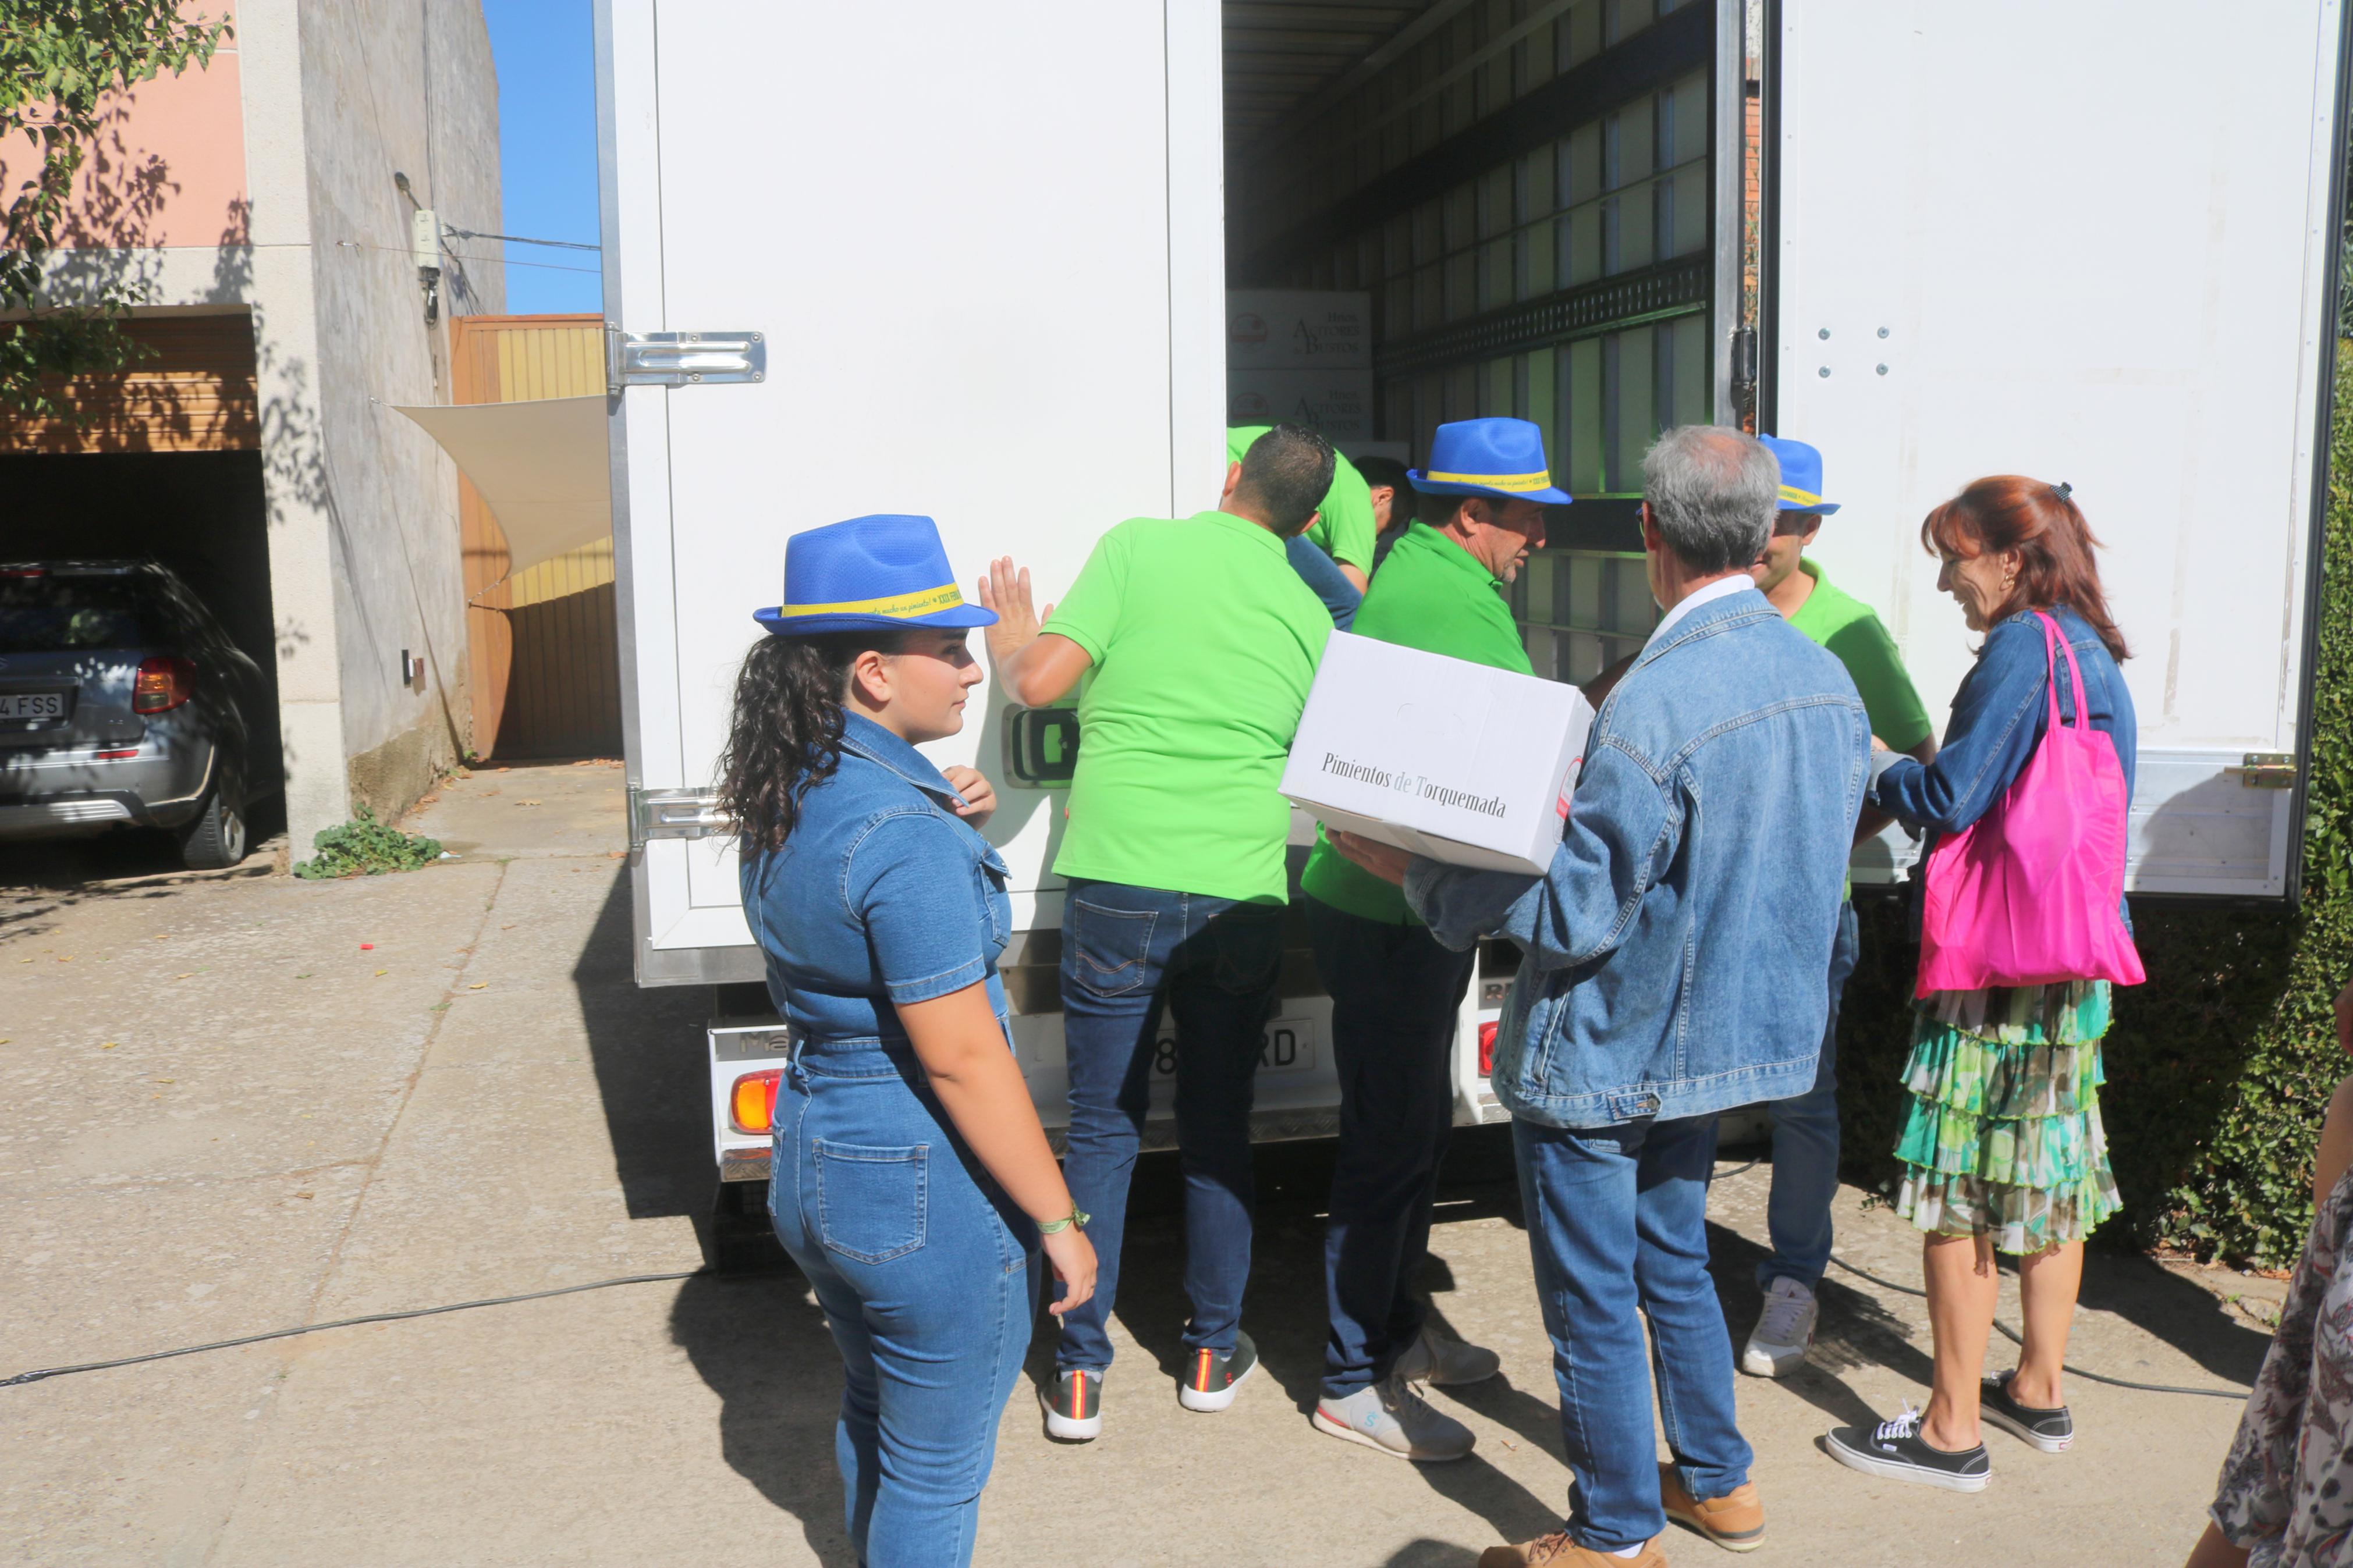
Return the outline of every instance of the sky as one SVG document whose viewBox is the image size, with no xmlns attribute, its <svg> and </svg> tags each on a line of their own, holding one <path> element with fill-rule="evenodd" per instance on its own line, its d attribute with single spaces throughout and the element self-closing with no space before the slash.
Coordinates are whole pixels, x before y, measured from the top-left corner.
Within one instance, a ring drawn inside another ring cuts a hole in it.
<svg viewBox="0 0 2353 1568">
<path fill-rule="evenodd" d="M 591 0 L 482 0 L 498 78 L 503 212 L 501 230 L 508 235 L 594 245 L 600 239 Z M 508 244 L 505 295 L 510 314 L 600 311 L 599 257 L 592 251 Z"/>
</svg>

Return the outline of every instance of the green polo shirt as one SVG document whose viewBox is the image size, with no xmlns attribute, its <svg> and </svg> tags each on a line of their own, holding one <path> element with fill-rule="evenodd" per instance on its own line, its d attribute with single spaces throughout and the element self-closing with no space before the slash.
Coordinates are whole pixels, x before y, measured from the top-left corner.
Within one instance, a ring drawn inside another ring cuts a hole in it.
<svg viewBox="0 0 2353 1568">
<path fill-rule="evenodd" d="M 1132 519 L 1106 532 L 1044 628 L 1077 642 L 1093 660 L 1078 705 L 1082 741 L 1067 810 L 1068 826 L 1053 868 L 1059 875 L 1259 902 L 1284 903 L 1289 806 L 1277 787 L 1333 620 L 1289 565 L 1282 541 L 1256 523 L 1215 510 L 1184 520 Z"/>
<path fill-rule="evenodd" d="M 1373 567 L 1377 528 L 1368 484 L 1345 457 L 1335 453 L 1335 477 L 1319 510 L 1318 521 L 1307 531 L 1306 537 L 1336 561 L 1352 565 L 1369 575 Z M 1246 426 L 1228 429 L 1229 463 L 1240 461 L 1249 447 L 1272 426 Z"/>
<path fill-rule="evenodd" d="M 1396 542 L 1368 589 L 1352 628 L 1355 634 L 1522 674 L 1534 673 L 1520 634 L 1500 591 L 1502 584 L 1466 550 L 1431 526 L 1416 521 Z M 1302 879 L 1303 890 L 1324 904 L 1361 918 L 1394 924 L 1420 923 L 1407 906 L 1402 890 L 1339 856 L 1320 831 Z"/>
<path fill-rule="evenodd" d="M 1802 557 L 1799 569 L 1815 580 L 1813 591 L 1788 623 L 1838 658 L 1849 672 L 1865 706 L 1873 733 L 1895 752 L 1908 752 L 1933 735 L 1933 725 L 1903 664 L 1896 646 L 1872 608 L 1833 585 L 1815 562 Z"/>
</svg>

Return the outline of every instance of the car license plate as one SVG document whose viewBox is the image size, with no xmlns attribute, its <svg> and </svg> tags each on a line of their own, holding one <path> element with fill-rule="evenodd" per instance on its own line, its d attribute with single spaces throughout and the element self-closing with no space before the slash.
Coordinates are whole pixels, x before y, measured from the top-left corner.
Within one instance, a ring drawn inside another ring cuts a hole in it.
<svg viewBox="0 0 2353 1568">
<path fill-rule="evenodd" d="M 1316 1030 L 1313 1019 L 1277 1019 L 1265 1026 L 1258 1071 L 1264 1076 L 1314 1071 L 1316 1065 Z M 1165 1033 L 1155 1042 L 1153 1068 L 1155 1078 L 1173 1079 L 1176 1070 L 1177 1049 L 1174 1033 Z"/>
<path fill-rule="evenodd" d="M 16 693 L 0 693 L 0 720 L 37 720 L 64 718 L 66 711 L 66 694 L 62 692 L 20 692 Z"/>
</svg>

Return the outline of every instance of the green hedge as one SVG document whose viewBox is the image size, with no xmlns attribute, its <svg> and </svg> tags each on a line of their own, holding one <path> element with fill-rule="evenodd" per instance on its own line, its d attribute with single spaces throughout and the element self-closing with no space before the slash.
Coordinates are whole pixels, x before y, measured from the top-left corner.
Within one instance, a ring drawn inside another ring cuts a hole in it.
<svg viewBox="0 0 2353 1568">
<path fill-rule="evenodd" d="M 2302 908 L 2135 901 L 2135 925 L 2149 983 L 2119 994 L 2106 1047 L 2103 1112 L 2125 1208 L 2097 1239 L 2116 1246 L 2161 1246 L 2211 1258 L 2282 1267 L 2296 1258 L 2311 1220 L 2310 1163 L 2319 1124 L 2334 1086 L 2352 1068 L 2335 1046 L 2331 1002 L 2353 966 L 2353 341 L 2340 345 L 2326 544 Z M 1895 1080 L 1909 1043 L 1908 998 L 1917 958 L 1904 902 L 1883 899 L 1862 907 L 1863 951 L 1841 1022 L 1840 1068 L 1847 1177 L 1892 1194 L 1898 1169 L 1890 1154 L 1905 1106 Z"/>
</svg>

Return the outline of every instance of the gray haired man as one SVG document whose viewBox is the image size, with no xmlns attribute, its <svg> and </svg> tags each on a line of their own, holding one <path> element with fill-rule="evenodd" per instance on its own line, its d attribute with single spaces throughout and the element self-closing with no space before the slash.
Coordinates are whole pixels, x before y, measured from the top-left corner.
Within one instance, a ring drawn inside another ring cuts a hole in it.
<svg viewBox="0 0 2353 1568">
<path fill-rule="evenodd" d="M 1438 942 L 1460 950 L 1492 933 L 1511 938 L 1524 954 L 1497 1042 L 1491 1085 L 1510 1114 L 1542 1314 L 1553 1343 L 1567 1455 L 1577 1480 L 1563 1531 L 1482 1554 L 1480 1568 L 1657 1568 L 1666 1517 L 1740 1551 L 1761 1540 L 1764 1518 L 1736 1418 L 1731 1346 L 1707 1265 L 1705 1201 L 1719 1110 L 1810 1089 L 1827 1017 L 1826 973 L 1869 757 L 1869 721 L 1844 668 L 1769 605 L 1748 574 L 1772 530 L 1780 477 L 1771 454 L 1738 430 L 1687 426 L 1666 432 L 1645 458 L 1642 529 L 1650 585 L 1666 615 L 1594 721 L 1560 846 L 1544 877 L 1446 867 L 1342 834 L 1334 842 L 1357 864 L 1397 881 Z M 1657 1465 L 1651 1405 L 1653 1366 L 1672 1463 Z"/>
</svg>

